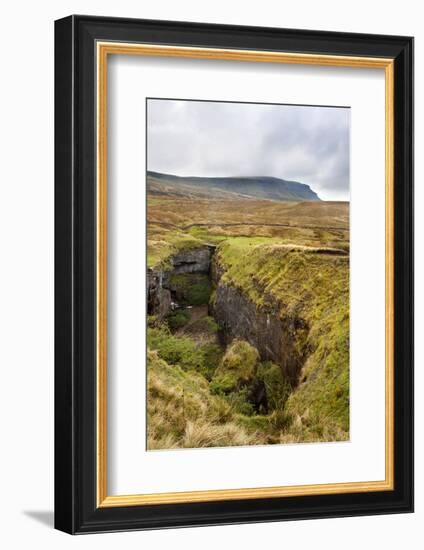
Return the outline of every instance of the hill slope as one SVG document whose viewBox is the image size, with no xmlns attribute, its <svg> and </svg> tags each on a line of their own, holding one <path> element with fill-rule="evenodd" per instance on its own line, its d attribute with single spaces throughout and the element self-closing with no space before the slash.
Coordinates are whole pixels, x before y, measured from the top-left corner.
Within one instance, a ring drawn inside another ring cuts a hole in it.
<svg viewBox="0 0 424 550">
<path fill-rule="evenodd" d="M 258 176 L 254 177 L 184 177 L 147 171 L 147 189 L 149 193 L 154 195 L 181 196 L 188 196 L 194 198 L 210 198 L 219 199 L 244 198 L 265 199 L 277 201 L 320 201 L 319 197 L 308 185 L 293 181 L 289 181 L 273 177 Z"/>
</svg>

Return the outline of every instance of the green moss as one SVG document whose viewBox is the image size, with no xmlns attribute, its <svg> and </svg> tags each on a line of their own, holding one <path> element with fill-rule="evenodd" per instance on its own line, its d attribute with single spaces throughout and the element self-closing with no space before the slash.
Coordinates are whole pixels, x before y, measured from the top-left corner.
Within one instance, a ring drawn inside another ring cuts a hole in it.
<svg viewBox="0 0 424 550">
<path fill-rule="evenodd" d="M 227 349 L 219 366 L 216 371 L 211 384 L 212 391 L 219 393 L 228 393 L 239 389 L 240 387 L 253 380 L 256 372 L 256 368 L 259 358 L 259 354 L 257 350 L 246 341 L 235 339 Z"/>
<path fill-rule="evenodd" d="M 168 315 L 166 319 L 169 327 L 173 332 L 183 327 L 188 323 L 190 319 L 190 314 L 186 311 L 182 310 L 178 310 Z"/>
<path fill-rule="evenodd" d="M 227 401 L 230 405 L 233 412 L 246 416 L 251 416 L 255 414 L 255 410 L 253 404 L 249 400 L 249 395 L 251 390 L 250 386 L 243 386 L 235 391 L 225 394 Z"/>
<path fill-rule="evenodd" d="M 303 422 L 312 431 L 322 425 L 332 426 L 335 430 L 340 429 L 348 434 L 349 428 L 349 340 L 348 336 L 349 324 L 349 318 L 346 312 L 340 311 L 329 328 L 326 339 L 321 338 L 317 348 L 308 360 L 301 374 L 301 384 L 289 398 L 287 404 L 287 410 L 304 418 Z"/>
<path fill-rule="evenodd" d="M 219 329 L 218 325 L 212 317 L 208 316 L 205 316 L 190 322 L 184 327 L 184 334 L 193 338 L 200 342 L 206 341 L 213 342 L 217 342 L 216 336 Z"/>
<path fill-rule="evenodd" d="M 223 241 L 227 237 L 218 235 L 214 235 L 209 228 L 203 227 L 195 226 L 188 229 L 188 233 L 193 237 L 207 243 L 218 244 Z"/>
<path fill-rule="evenodd" d="M 149 348 L 158 352 L 159 357 L 172 364 L 177 365 L 186 370 L 190 369 L 194 370 L 200 366 L 201 362 L 201 357 L 198 351 L 195 343 L 191 339 L 173 335 L 167 327 L 160 327 L 148 328 L 147 335 L 147 340 Z"/>
<path fill-rule="evenodd" d="M 147 325 L 150 327 L 155 327 L 158 323 L 158 317 L 155 315 L 148 315 L 147 318 Z"/>
<path fill-rule="evenodd" d="M 210 381 L 208 391 L 226 403 L 232 413 L 232 422 L 251 435 L 261 430 L 268 443 L 344 440 L 349 438 L 349 262 L 346 256 L 326 253 L 325 249 L 312 249 L 284 244 L 278 239 L 263 237 L 248 238 L 239 237 L 227 239 L 218 246 L 216 257 L 222 274 L 222 282 L 239 288 L 261 309 L 271 309 L 292 327 L 295 319 L 301 320 L 303 328 L 292 335 L 293 353 L 307 359 L 300 374 L 298 385 L 293 390 L 285 379 L 279 366 L 268 362 L 260 363 L 257 351 L 246 342 L 235 340 L 224 353 L 219 346 L 209 349 L 190 338 L 181 335 L 177 337 L 155 325 L 149 329 L 149 343 L 168 364 L 177 366 L 184 372 L 197 372 L 206 384 Z M 256 415 L 249 400 L 249 389 L 256 379 L 262 380 L 266 387 L 269 415 Z M 218 328 L 213 320 L 205 317 L 185 326 L 185 330 L 195 338 L 203 331 L 212 335 Z M 178 276 L 174 282 L 184 294 L 201 281 Z M 212 293 L 203 287 L 201 300 L 213 301 Z"/>
<path fill-rule="evenodd" d="M 147 339 L 149 348 L 157 352 L 158 356 L 169 364 L 176 365 L 186 371 L 195 371 L 203 376 L 208 380 L 210 380 L 221 361 L 223 354 L 222 348 L 217 344 L 210 343 L 200 344 L 191 338 L 186 336 L 178 335 L 173 335 L 166 326 L 148 328 L 147 335 Z"/>
<path fill-rule="evenodd" d="M 211 394 L 208 382 L 201 374 L 191 371 L 185 371 L 178 366 L 169 364 L 158 356 L 157 352 L 148 350 L 148 420 L 147 424 L 148 434 L 148 449 L 166 449 L 178 447 L 183 448 L 264 444 L 264 437 L 252 430 L 247 431 L 238 421 L 229 404 L 224 398 Z"/>
<path fill-rule="evenodd" d="M 301 354 L 306 352 L 307 360 L 300 374 L 300 384 L 289 397 L 283 387 L 276 393 L 276 399 L 271 395 L 272 407 L 279 411 L 283 404 L 286 416 L 283 425 L 291 418 L 296 424 L 284 430 L 295 434 L 298 441 L 347 439 L 349 431 L 349 260 L 347 256 L 328 254 L 322 249 L 307 249 L 279 244 L 272 239 L 261 239 L 232 238 L 227 240 L 218 247 L 217 260 L 224 272 L 222 282 L 239 288 L 260 308 L 278 307 L 280 318 L 285 319 L 302 319 L 309 330 L 300 331 L 295 339 L 296 353 Z"/>
<path fill-rule="evenodd" d="M 148 267 L 160 267 L 164 269 L 172 268 L 170 261 L 171 256 L 183 251 L 196 249 L 203 246 L 204 242 L 194 236 L 179 229 L 171 230 L 167 230 L 160 234 L 148 235 L 147 263 Z"/>
<path fill-rule="evenodd" d="M 148 265 L 171 268 L 171 255 L 214 243 L 218 245 L 215 257 L 224 283 L 238 288 L 260 308 L 279 316 L 287 327 L 292 355 L 306 361 L 300 374 L 299 383 L 287 397 L 287 385 L 277 365 L 256 362 L 253 377 L 236 375 L 237 369 L 222 369 L 224 350 L 215 342 L 216 322 L 206 317 L 183 325 L 184 319 L 177 314 L 178 337 L 162 326 L 158 319 L 149 319 L 149 343 L 157 349 L 149 363 L 149 414 L 149 448 L 277 443 L 341 440 L 349 437 L 349 260 L 347 256 L 328 254 L 323 246 L 338 248 L 349 254 L 348 206 L 331 203 L 302 203 L 290 205 L 268 201 L 210 201 L 149 196 L 148 249 Z M 249 392 L 259 377 L 266 386 L 269 414 L 255 414 L 249 401 Z M 201 284 L 187 301 L 184 293 L 183 304 L 214 304 L 215 294 Z M 179 282 L 182 293 L 190 292 L 196 280 Z M 290 225 L 286 227 L 272 227 L 273 221 Z M 295 326 L 294 320 L 302 320 L 303 328 Z M 330 230 L 334 226 L 344 230 Z"/>
<path fill-rule="evenodd" d="M 201 305 L 208 304 L 212 290 L 212 287 L 210 279 L 207 274 L 189 273 L 184 274 L 173 274 L 170 280 L 170 287 L 175 292 L 177 301 L 184 305 Z"/>
<path fill-rule="evenodd" d="M 209 381 L 211 380 L 222 358 L 224 352 L 221 347 L 217 344 L 209 343 L 201 346 L 201 350 L 202 358 L 201 367 L 198 371 Z"/>
<path fill-rule="evenodd" d="M 219 325 L 217 323 L 214 319 L 214 318 L 210 316 L 205 316 L 202 321 L 206 324 L 209 332 L 214 334 L 218 333 L 219 329 Z"/>
<path fill-rule="evenodd" d="M 283 375 L 281 367 L 271 362 L 265 362 L 259 364 L 256 375 L 256 377 L 264 382 L 267 397 L 268 407 L 269 411 L 278 410 L 283 410 L 285 404 L 292 390 L 290 383 Z"/>
</svg>

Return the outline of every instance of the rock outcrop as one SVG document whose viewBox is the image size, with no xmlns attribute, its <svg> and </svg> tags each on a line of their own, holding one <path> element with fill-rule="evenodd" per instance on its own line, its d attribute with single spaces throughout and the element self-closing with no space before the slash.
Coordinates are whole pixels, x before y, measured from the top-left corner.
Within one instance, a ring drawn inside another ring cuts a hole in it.
<svg viewBox="0 0 424 550">
<path fill-rule="evenodd" d="M 270 305 L 260 307 L 251 301 L 248 296 L 239 289 L 223 281 L 224 268 L 213 256 L 215 248 L 212 244 L 203 247 L 179 252 L 170 259 L 171 268 L 165 269 L 148 269 L 147 284 L 148 314 L 157 316 L 162 321 L 171 311 L 178 299 L 178 289 L 176 285 L 176 276 L 190 274 L 210 277 L 215 287 L 215 295 L 209 311 L 219 325 L 221 338 L 226 346 L 235 338 L 244 339 L 257 349 L 262 361 L 271 361 L 280 366 L 284 375 L 295 385 L 300 371 L 308 354 L 306 342 L 309 328 L 303 319 L 296 317 L 281 317 L 279 304 L 270 300 Z"/>
<path fill-rule="evenodd" d="M 182 177 L 150 171 L 147 174 L 147 185 L 149 193 L 154 195 L 196 197 L 200 198 L 237 199 L 269 199 L 279 201 L 320 201 L 318 195 L 306 184 L 274 177 L 266 176 L 240 177 Z"/>
<path fill-rule="evenodd" d="M 169 289 L 164 286 L 164 279 L 166 279 L 165 273 L 159 269 L 150 269 L 149 267 L 147 274 L 147 310 L 149 315 L 156 315 L 161 321 L 168 314 L 171 308 L 171 293 Z"/>
<path fill-rule="evenodd" d="M 183 274 L 210 274 L 211 259 L 215 249 L 215 245 L 206 245 L 195 249 L 180 251 L 169 259 L 171 267 L 167 269 L 155 268 L 149 268 L 147 272 L 147 309 L 149 315 L 156 315 L 161 321 L 170 312 L 172 305 L 172 293 L 176 291 L 171 282 L 172 276 Z"/>
<path fill-rule="evenodd" d="M 258 350 L 262 361 L 271 361 L 281 366 L 284 375 L 291 381 L 292 385 L 296 385 L 300 370 L 304 363 L 308 354 L 306 343 L 308 328 L 304 320 L 297 317 L 280 317 L 279 305 L 276 303 L 265 308 L 260 308 L 255 304 L 240 290 L 228 284 L 223 283 L 219 275 L 222 271 L 222 267 L 214 265 L 213 270 L 214 276 L 219 278 L 215 280 L 216 288 L 212 313 L 221 329 L 222 337 L 226 345 L 234 338 L 240 338 L 246 340 Z"/>
<path fill-rule="evenodd" d="M 211 245 L 207 245 L 207 246 L 190 250 L 182 251 L 172 257 L 171 261 L 172 263 L 172 270 L 173 274 L 192 273 L 202 273 L 206 274 L 210 272 L 211 258 L 216 246 Z"/>
</svg>

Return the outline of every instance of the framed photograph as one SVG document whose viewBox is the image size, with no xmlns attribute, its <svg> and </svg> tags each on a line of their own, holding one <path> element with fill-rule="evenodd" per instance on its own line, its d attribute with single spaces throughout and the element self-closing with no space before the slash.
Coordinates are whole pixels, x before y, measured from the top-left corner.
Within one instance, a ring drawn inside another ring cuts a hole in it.
<svg viewBox="0 0 424 550">
<path fill-rule="evenodd" d="M 404 37 L 77 16 L 70 16 L 55 23 L 55 319 L 55 528 L 74 534 L 125 530 L 407 512 L 413 511 L 413 38 Z"/>
</svg>

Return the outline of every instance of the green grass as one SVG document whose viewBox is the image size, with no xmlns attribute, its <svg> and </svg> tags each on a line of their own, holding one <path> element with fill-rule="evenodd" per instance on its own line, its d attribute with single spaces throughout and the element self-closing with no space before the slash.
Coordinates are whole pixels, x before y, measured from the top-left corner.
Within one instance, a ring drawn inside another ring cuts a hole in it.
<svg viewBox="0 0 424 550">
<path fill-rule="evenodd" d="M 191 249 L 207 243 L 218 244 L 228 238 L 239 236 L 249 237 L 254 239 L 260 236 L 267 238 L 276 238 L 283 242 L 294 242 L 311 246 L 322 245 L 348 247 L 349 203 L 327 203 L 323 202 L 309 203 L 294 203 L 260 200 L 207 200 L 177 197 L 159 197 L 148 195 L 148 267 L 169 267 L 170 256 L 182 250 Z"/>
<path fill-rule="evenodd" d="M 319 430 L 323 426 L 335 433 L 340 430 L 347 437 L 349 429 L 349 320 L 347 309 L 342 310 L 335 317 L 327 331 L 323 328 L 317 338 L 318 345 L 315 351 L 309 358 L 302 372 L 302 381 L 297 390 L 289 397 L 286 407 L 287 411 L 302 418 L 309 431 Z"/>
<path fill-rule="evenodd" d="M 178 230 L 170 230 L 162 229 L 153 231 L 150 227 L 148 233 L 148 242 L 147 263 L 148 267 L 153 267 L 167 269 L 172 267 L 170 260 L 173 255 L 183 251 L 195 249 L 203 245 L 203 241 L 193 236 L 186 232 Z"/>
<path fill-rule="evenodd" d="M 177 365 L 171 365 L 162 359 L 157 352 L 148 350 L 148 449 L 193 448 L 219 446 L 253 445 L 265 442 L 263 436 L 255 430 L 245 428 L 236 420 L 236 416 L 228 402 L 219 396 L 211 394 L 207 380 L 201 375 L 192 371 L 185 371 Z"/>
<path fill-rule="evenodd" d="M 193 273 L 185 273 L 183 274 L 175 274 L 171 276 L 170 283 L 171 288 L 175 291 L 177 299 L 182 305 L 199 305 L 208 304 L 212 290 L 212 285 L 209 276 L 205 274 Z"/>
<path fill-rule="evenodd" d="M 205 316 L 191 322 L 185 327 L 184 334 L 195 336 L 204 334 L 212 336 L 216 336 L 220 328 L 212 316 Z"/>
<path fill-rule="evenodd" d="M 347 256 L 337 256 L 279 244 L 270 239 L 256 239 L 234 238 L 227 240 L 219 246 L 217 258 L 224 270 L 222 282 L 240 288 L 260 308 L 272 304 L 278 304 L 281 317 L 296 317 L 303 320 L 309 327 L 309 332 L 305 332 L 305 340 L 297 342 L 301 348 L 310 350 L 310 355 L 300 374 L 300 384 L 287 399 L 285 411 L 296 420 L 296 437 L 306 440 L 347 439 L 349 430 L 349 264 Z"/>
<path fill-rule="evenodd" d="M 278 365 L 262 361 L 243 343 L 224 350 L 216 343 L 217 324 L 207 316 L 190 323 L 187 312 L 177 311 L 167 319 L 170 331 L 157 320 L 151 318 L 148 339 L 153 355 L 149 355 L 149 448 L 161 448 L 344 440 L 349 437 L 349 257 L 326 253 L 327 247 L 349 252 L 348 229 L 349 205 L 340 203 L 277 203 L 270 201 L 210 201 L 149 197 L 148 265 L 170 269 L 172 254 L 213 243 L 218 246 L 215 256 L 223 272 L 222 283 L 238 288 L 259 308 L 272 309 L 283 319 L 300 319 L 305 327 L 294 339 L 296 354 L 306 358 L 296 388 L 291 388 Z M 214 292 L 208 280 L 181 277 L 173 281 L 187 305 L 203 305 L 214 300 Z M 267 391 L 269 414 L 255 414 L 248 399 L 250 385 L 257 379 L 263 380 Z M 289 227 L 272 226 L 274 222 L 287 223 Z"/>
<path fill-rule="evenodd" d="M 200 344 L 194 339 L 188 336 L 177 335 L 173 335 L 167 327 L 163 326 L 149 327 L 147 333 L 147 341 L 149 349 L 156 351 L 159 357 L 169 363 L 177 366 L 186 371 L 194 371 L 203 376 L 208 380 L 212 378 L 220 362 L 223 355 L 223 351 L 221 347 L 214 343 L 208 342 Z"/>
<path fill-rule="evenodd" d="M 247 342 L 242 340 L 234 340 L 227 349 L 220 364 L 216 370 L 211 385 L 212 392 L 225 394 L 239 390 L 242 386 L 252 381 L 256 374 L 257 364 L 259 360 L 259 355 L 257 350 Z"/>
<path fill-rule="evenodd" d="M 270 415 L 255 414 L 252 406 L 248 400 L 249 386 L 244 386 L 228 394 L 218 394 L 212 391 L 212 385 L 202 373 L 194 369 L 184 369 L 179 364 L 165 361 L 161 356 L 161 351 L 148 348 L 148 449 L 188 448 L 267 444 L 278 443 L 287 436 L 285 431 L 290 425 L 287 414 L 279 410 L 273 410 Z M 247 351 L 249 361 L 253 359 L 254 352 Z M 261 365 L 255 362 L 255 369 L 261 369 Z M 270 365 L 265 365 L 265 370 L 269 369 Z M 244 356 L 244 349 L 239 356 Z M 235 347 L 240 348 L 239 342 Z"/>
<path fill-rule="evenodd" d="M 275 364 L 270 361 L 267 361 L 259 364 L 256 374 L 256 377 L 264 382 L 266 390 L 268 405 L 269 410 L 273 411 L 276 410 L 283 410 L 287 400 L 292 391 L 292 388 L 289 382 L 283 374 L 280 366 Z"/>
<path fill-rule="evenodd" d="M 209 228 L 196 226 L 188 229 L 186 232 L 194 238 L 202 242 L 207 243 L 214 244 L 218 244 L 227 238 L 226 236 L 222 235 L 217 235 Z"/>
<path fill-rule="evenodd" d="M 187 311 L 181 310 L 177 310 L 168 315 L 166 319 L 167 323 L 169 327 L 173 332 L 187 325 L 190 320 L 190 315 Z"/>
</svg>

